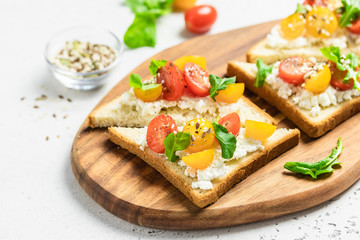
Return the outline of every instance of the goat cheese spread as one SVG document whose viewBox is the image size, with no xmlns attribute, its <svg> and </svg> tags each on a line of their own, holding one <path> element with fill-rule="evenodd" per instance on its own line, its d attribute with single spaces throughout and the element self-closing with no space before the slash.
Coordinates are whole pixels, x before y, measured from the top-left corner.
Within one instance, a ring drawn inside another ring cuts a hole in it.
<svg viewBox="0 0 360 240">
<path fill-rule="evenodd" d="M 359 35 L 348 33 L 350 32 L 345 29 L 338 28 L 330 37 L 326 38 L 317 38 L 306 36 L 299 37 L 293 40 L 287 40 L 282 37 L 280 31 L 280 25 L 276 25 L 266 37 L 266 45 L 270 48 L 278 49 L 281 48 L 290 49 L 307 47 L 320 46 L 337 46 L 341 49 L 348 47 L 349 44 L 356 44 L 356 45 L 360 44 L 360 39 Z"/>
<path fill-rule="evenodd" d="M 271 74 L 268 75 L 265 81 L 275 90 L 276 90 L 278 95 L 284 99 L 288 99 L 296 105 L 303 109 L 309 110 L 312 117 L 318 116 L 322 108 L 328 107 L 332 105 L 336 105 L 344 101 L 349 100 L 356 96 L 360 96 L 360 92 L 355 89 L 352 89 L 344 91 L 339 91 L 334 88 L 330 86 L 323 92 L 319 94 L 315 94 L 308 91 L 304 88 L 300 86 L 295 85 L 284 82 L 278 75 L 280 62 L 276 62 L 273 69 Z M 316 63 L 316 59 L 309 59 L 315 63 L 315 64 L 315 68 L 320 68 L 325 63 Z"/>
</svg>

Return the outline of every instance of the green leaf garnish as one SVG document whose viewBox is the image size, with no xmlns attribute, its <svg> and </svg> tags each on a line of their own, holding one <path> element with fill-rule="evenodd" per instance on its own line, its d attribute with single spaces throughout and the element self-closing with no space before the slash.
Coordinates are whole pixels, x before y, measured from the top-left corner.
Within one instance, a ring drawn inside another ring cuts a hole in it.
<svg viewBox="0 0 360 240">
<path fill-rule="evenodd" d="M 259 87 L 263 86 L 268 75 L 272 73 L 273 66 L 270 66 L 264 63 L 265 62 L 261 59 L 258 59 L 256 65 L 258 70 L 257 72 L 256 79 L 254 85 L 255 87 Z"/>
<path fill-rule="evenodd" d="M 355 79 L 353 88 L 358 90 L 359 92 L 360 90 L 360 84 L 356 79 L 360 76 L 360 72 L 356 72 L 355 68 L 358 67 L 359 63 L 359 57 L 356 55 L 352 53 L 349 54 L 344 57 L 341 57 L 340 51 L 339 47 L 330 46 L 332 47 L 325 47 L 320 49 L 320 50 L 325 57 L 336 64 L 337 68 L 341 71 L 347 71 L 347 73 L 343 80 L 344 83 L 346 83 L 351 79 Z"/>
<path fill-rule="evenodd" d="M 308 12 L 304 5 L 303 5 L 299 3 L 297 3 L 297 8 L 295 12 L 296 13 L 302 14 L 306 14 Z"/>
<path fill-rule="evenodd" d="M 176 154 L 175 156 L 176 151 L 180 151 L 184 150 L 189 147 L 191 139 L 190 134 L 190 133 L 179 132 L 175 134 L 173 133 L 168 134 L 164 140 L 165 150 L 165 154 L 169 160 L 169 161 L 174 162 L 179 158 Z"/>
<path fill-rule="evenodd" d="M 152 83 L 148 83 L 144 84 L 142 83 L 140 75 L 136 74 L 131 74 L 129 79 L 129 83 L 130 87 L 137 88 L 139 88 L 143 90 L 147 90 L 158 87 L 161 84 Z"/>
<path fill-rule="evenodd" d="M 233 156 L 235 151 L 236 145 L 236 138 L 233 134 L 229 133 L 227 129 L 223 126 L 215 122 L 212 123 L 215 132 L 215 136 L 219 143 L 221 147 L 222 151 L 222 157 L 225 159 L 231 159 Z"/>
<path fill-rule="evenodd" d="M 330 173 L 334 171 L 333 166 L 341 164 L 337 160 L 343 149 L 342 140 L 340 137 L 337 142 L 337 147 L 332 149 L 331 155 L 324 159 L 314 163 L 298 162 L 289 162 L 285 163 L 284 168 L 296 173 L 300 173 L 302 174 L 309 175 L 316 179 L 318 175 L 325 173 Z"/>
<path fill-rule="evenodd" d="M 146 46 L 154 47 L 156 43 L 156 19 L 163 15 L 170 13 L 172 9 L 171 5 L 174 0 L 126 0 L 126 3 L 135 14 L 135 19 L 126 32 L 124 36 L 124 41 L 126 45 L 130 48 L 136 48 Z"/>
<path fill-rule="evenodd" d="M 210 92 L 210 96 L 216 103 L 216 101 L 215 97 L 217 96 L 219 91 L 222 90 L 226 89 L 227 85 L 235 83 L 236 77 L 226 78 L 221 79 L 221 78 L 213 74 L 210 74 L 209 77 L 211 87 L 209 91 Z"/>
<path fill-rule="evenodd" d="M 165 60 L 157 60 L 151 59 L 151 62 L 149 68 L 150 73 L 155 76 L 159 68 L 160 68 L 165 65 L 167 61 Z"/>
<path fill-rule="evenodd" d="M 342 27 L 351 26 L 352 22 L 356 20 L 356 19 L 360 17 L 360 1 L 358 0 L 342 0 L 343 7 L 341 8 L 341 12 L 343 13 L 340 19 L 339 20 L 339 27 Z"/>
</svg>

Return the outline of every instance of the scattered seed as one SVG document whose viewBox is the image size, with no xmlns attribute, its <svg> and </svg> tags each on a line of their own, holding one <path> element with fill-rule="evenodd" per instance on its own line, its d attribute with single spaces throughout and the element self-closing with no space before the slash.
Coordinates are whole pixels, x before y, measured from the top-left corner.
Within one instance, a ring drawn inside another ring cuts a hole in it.
<svg viewBox="0 0 360 240">
<path fill-rule="evenodd" d="M 200 133 L 198 132 L 200 131 L 195 131 L 196 134 Z"/>
<path fill-rule="evenodd" d="M 57 117 L 56 114 L 51 115 L 55 118 Z"/>
<path fill-rule="evenodd" d="M 195 140 L 195 138 L 192 134 L 191 136 L 191 141 L 194 142 Z"/>
<path fill-rule="evenodd" d="M 64 96 L 63 95 L 59 95 L 57 96 L 61 99 L 64 99 Z"/>
<path fill-rule="evenodd" d="M 25 100 L 25 97 L 23 97 L 20 99 L 21 101 Z"/>
<path fill-rule="evenodd" d="M 67 98 L 68 103 L 69 102 L 71 102 L 73 101 L 69 98 Z"/>
<path fill-rule="evenodd" d="M 33 108 L 38 109 L 39 107 L 40 106 L 34 105 Z"/>
<path fill-rule="evenodd" d="M 210 134 L 211 132 L 211 128 L 209 128 L 206 133 Z"/>
<path fill-rule="evenodd" d="M 47 96 L 44 94 L 43 94 L 39 97 L 38 97 L 35 99 L 36 101 L 45 100 L 47 99 Z"/>
<path fill-rule="evenodd" d="M 64 115 L 63 118 L 64 119 L 66 119 L 68 115 Z"/>
<path fill-rule="evenodd" d="M 196 126 L 196 128 L 197 130 L 200 126 L 201 125 L 197 122 L 195 126 Z"/>
<path fill-rule="evenodd" d="M 202 137 L 203 138 L 206 136 L 207 132 L 203 132 Z"/>
<path fill-rule="evenodd" d="M 50 140 L 49 139 L 48 135 L 47 137 L 46 135 L 46 141 Z"/>
</svg>

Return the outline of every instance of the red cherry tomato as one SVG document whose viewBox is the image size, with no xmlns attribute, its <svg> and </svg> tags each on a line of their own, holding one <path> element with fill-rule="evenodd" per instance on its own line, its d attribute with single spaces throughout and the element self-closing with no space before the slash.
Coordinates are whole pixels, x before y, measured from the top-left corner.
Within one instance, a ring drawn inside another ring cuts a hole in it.
<svg viewBox="0 0 360 240">
<path fill-rule="evenodd" d="M 183 73 L 181 71 L 173 62 L 169 61 L 167 61 L 165 65 L 163 67 L 159 68 L 156 77 L 157 83 L 162 84 L 162 88 L 163 98 L 166 100 L 170 101 L 174 101 L 178 99 L 183 95 L 185 87 L 185 82 L 183 77 Z"/>
<path fill-rule="evenodd" d="M 237 113 L 233 112 L 221 118 L 218 122 L 219 124 L 223 126 L 231 133 L 236 136 L 238 135 L 240 130 L 241 124 L 239 115 Z"/>
<path fill-rule="evenodd" d="M 177 126 L 175 122 L 171 116 L 162 114 L 156 117 L 149 123 L 147 131 L 146 140 L 149 147 L 152 151 L 159 153 L 164 153 L 165 151 L 164 140 L 168 134 L 172 132 L 177 131 Z"/>
<path fill-rule="evenodd" d="M 297 56 L 293 57 L 289 57 L 284 60 L 280 63 L 279 70 L 279 77 L 286 82 L 291 84 L 298 85 L 304 83 L 304 76 L 314 64 L 314 63 L 301 57 Z"/>
<path fill-rule="evenodd" d="M 352 23 L 352 24 L 349 28 L 348 26 L 348 30 L 352 33 L 356 34 L 360 34 L 360 18 L 359 18 L 353 22 Z"/>
<path fill-rule="evenodd" d="M 190 32 L 197 33 L 203 33 L 209 31 L 212 25 L 213 25 L 216 20 L 217 16 L 217 12 L 215 8 L 209 5 L 201 5 L 193 7 L 185 12 L 185 19 L 186 27 Z"/>
<path fill-rule="evenodd" d="M 209 95 L 209 90 L 211 87 L 209 80 L 209 73 L 196 64 L 191 62 L 189 62 L 185 64 L 184 69 L 184 77 L 187 87 L 194 95 L 202 97 Z"/>
<path fill-rule="evenodd" d="M 328 0 L 305 0 L 303 3 L 303 5 L 308 5 L 313 6 L 313 5 L 317 6 L 321 6 L 326 7 L 328 2 Z"/>
<path fill-rule="evenodd" d="M 330 82 L 331 86 L 340 91 L 343 91 L 348 90 L 353 88 L 354 83 L 354 79 L 350 79 L 347 83 L 344 83 L 343 80 L 345 77 L 347 73 L 347 71 L 341 71 L 337 68 L 335 63 L 331 62 L 330 66 L 331 74 L 331 80 Z"/>
</svg>

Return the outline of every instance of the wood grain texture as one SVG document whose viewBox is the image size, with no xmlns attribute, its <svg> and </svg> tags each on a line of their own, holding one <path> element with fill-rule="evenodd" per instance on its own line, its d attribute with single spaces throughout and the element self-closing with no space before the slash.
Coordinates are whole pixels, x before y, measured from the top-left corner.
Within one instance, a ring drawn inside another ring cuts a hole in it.
<svg viewBox="0 0 360 240">
<path fill-rule="evenodd" d="M 215 203 L 206 208 L 201 209 L 192 204 L 182 193 L 173 186 L 161 175 L 139 158 L 109 141 L 105 129 L 89 129 L 87 119 L 79 130 L 73 142 L 71 158 L 72 168 L 75 176 L 82 187 L 96 202 L 115 215 L 135 224 L 156 228 L 177 230 L 194 229 L 204 229 L 230 226 L 268 219 L 310 208 L 326 201 L 341 193 L 360 178 L 360 160 L 357 145 L 360 140 L 359 113 L 319 139 L 311 139 L 303 134 L 299 145 L 275 159 L 235 186 Z M 271 22 L 214 35 L 197 37 L 157 54 L 152 58 L 174 60 L 180 56 L 197 54 L 203 56 L 207 59 L 210 72 L 221 76 L 225 74 L 228 60 L 245 60 L 246 53 L 253 43 L 261 40 L 276 22 Z M 330 154 L 332 148 L 336 146 L 336 141 L 339 136 L 343 138 L 344 150 L 339 160 L 343 163 L 341 168 L 330 174 L 321 176 L 318 180 L 314 180 L 309 177 L 290 173 L 282 167 L 286 161 L 317 161 Z M 128 89 L 127 76 L 117 84 L 102 100 L 97 107 L 108 102 Z M 245 93 L 259 106 L 277 119 L 282 119 L 277 110 L 250 93 Z M 149 59 L 130 72 L 139 74 L 143 77 L 149 76 L 148 69 Z M 294 128 L 294 124 L 285 118 L 280 122 L 280 126 Z"/>
</svg>

